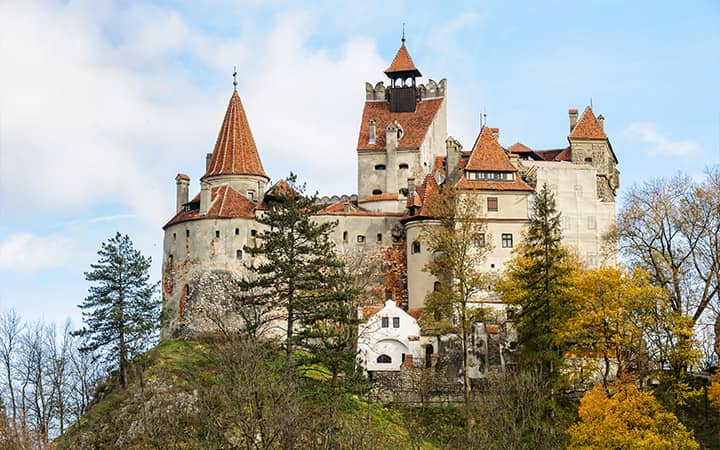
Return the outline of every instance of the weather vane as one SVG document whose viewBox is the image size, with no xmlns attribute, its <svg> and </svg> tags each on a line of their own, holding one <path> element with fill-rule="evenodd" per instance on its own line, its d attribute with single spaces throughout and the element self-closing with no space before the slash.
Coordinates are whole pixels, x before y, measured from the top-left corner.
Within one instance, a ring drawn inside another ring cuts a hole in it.
<svg viewBox="0 0 720 450">
<path fill-rule="evenodd" d="M 406 40 L 405 37 L 405 24 L 403 21 L 402 28 L 402 35 L 401 42 L 404 44 Z"/>
<path fill-rule="evenodd" d="M 237 90 L 237 73 L 236 66 L 234 66 L 233 71 L 234 69 L 233 76 L 233 85 L 235 90 Z"/>
</svg>

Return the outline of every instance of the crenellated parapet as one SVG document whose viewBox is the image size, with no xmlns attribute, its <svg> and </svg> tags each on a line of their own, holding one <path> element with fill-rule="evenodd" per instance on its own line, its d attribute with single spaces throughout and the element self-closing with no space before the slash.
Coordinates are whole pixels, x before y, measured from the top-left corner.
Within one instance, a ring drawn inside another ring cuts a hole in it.
<svg viewBox="0 0 720 450">
<path fill-rule="evenodd" d="M 422 100 L 425 99 L 445 97 L 447 86 L 447 80 L 444 78 L 438 82 L 431 79 L 430 78 L 426 84 L 418 84 L 415 89 L 416 89 L 418 99 Z M 370 82 L 365 82 L 366 97 L 366 101 L 388 101 L 387 91 L 390 88 L 385 86 L 384 82 L 380 81 L 373 86 Z"/>
</svg>

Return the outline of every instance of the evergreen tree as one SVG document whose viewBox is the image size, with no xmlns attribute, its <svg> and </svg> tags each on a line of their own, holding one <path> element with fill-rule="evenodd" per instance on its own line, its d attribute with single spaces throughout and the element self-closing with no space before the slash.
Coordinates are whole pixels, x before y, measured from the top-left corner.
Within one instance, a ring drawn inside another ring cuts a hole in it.
<svg viewBox="0 0 720 450">
<path fill-rule="evenodd" d="M 571 305 L 569 292 L 577 273 L 578 262 L 561 244 L 560 214 L 557 210 L 554 195 L 545 184 L 537 194 L 532 208 L 529 227 L 524 240 L 516 249 L 514 258 L 508 263 L 505 278 L 498 284 L 497 289 L 504 302 L 519 307 L 515 318 L 518 329 L 521 361 L 528 366 L 538 366 L 544 376 L 557 377 L 562 358 L 561 350 L 556 343 L 556 330 L 564 324 L 571 311 Z"/>
<path fill-rule="evenodd" d="M 106 359 L 111 365 L 118 364 L 120 385 L 126 388 L 128 381 L 127 369 L 129 360 L 148 346 L 157 330 L 159 325 L 160 301 L 152 296 L 158 284 L 149 284 L 149 272 L 151 258 L 143 256 L 140 251 L 135 249 L 129 237 L 118 233 L 100 246 L 98 263 L 91 264 L 91 271 L 85 273 L 86 280 L 90 282 L 89 294 L 79 307 L 83 310 L 84 327 L 73 334 L 84 338 L 82 351 L 104 350 Z"/>
<path fill-rule="evenodd" d="M 257 255 L 259 263 L 249 266 L 250 276 L 241 282 L 241 288 L 249 294 L 242 297 L 242 301 L 270 307 L 285 312 L 285 327 L 287 331 L 285 345 L 287 369 L 294 363 L 293 356 L 297 347 L 312 350 L 316 358 L 326 357 L 329 366 L 338 367 L 339 362 L 334 360 L 342 354 L 341 360 L 354 360 L 354 335 L 349 335 L 356 316 L 349 303 L 352 297 L 342 263 L 336 255 L 334 245 L 329 236 L 337 223 L 315 221 L 311 215 L 318 210 L 317 197 L 303 196 L 304 187 L 295 189 L 296 176 L 291 174 L 287 181 L 280 181 L 265 194 L 269 209 L 260 213 L 256 220 L 265 227 L 257 235 L 259 244 L 255 247 L 246 247 L 245 251 Z"/>
</svg>

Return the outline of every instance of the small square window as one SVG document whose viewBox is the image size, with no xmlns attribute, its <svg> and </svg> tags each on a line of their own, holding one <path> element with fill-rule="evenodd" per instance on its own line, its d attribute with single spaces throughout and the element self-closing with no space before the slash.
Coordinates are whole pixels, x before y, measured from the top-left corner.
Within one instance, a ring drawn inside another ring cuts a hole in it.
<svg viewBox="0 0 720 450">
<path fill-rule="evenodd" d="M 479 233 L 476 241 L 476 245 L 479 247 L 485 246 L 486 244 L 486 240 L 485 233 Z"/>
<path fill-rule="evenodd" d="M 235 228 L 235 235 L 239 235 L 239 228 Z"/>
<path fill-rule="evenodd" d="M 421 246 L 420 242 L 416 241 L 415 240 L 412 244 L 411 251 L 412 254 L 420 253 L 421 251 Z"/>
<path fill-rule="evenodd" d="M 253 191 L 248 191 L 247 194 L 247 198 L 252 201 L 255 197 L 255 192 Z"/>
<path fill-rule="evenodd" d="M 365 241 L 365 236 L 363 235 L 358 235 L 357 238 L 357 242 L 360 243 L 364 243 Z"/>
<path fill-rule="evenodd" d="M 496 197 L 488 197 L 487 200 L 487 211 L 492 212 L 497 212 L 498 210 L 498 198 Z"/>
<path fill-rule="evenodd" d="M 400 326 L 400 318 L 398 317 L 393 317 L 393 328 L 399 328 Z"/>
<path fill-rule="evenodd" d="M 377 241 L 378 243 L 382 242 L 382 233 L 378 233 L 377 236 Z"/>
<path fill-rule="evenodd" d="M 389 318 L 387 317 L 382 317 L 381 320 L 381 327 L 384 328 L 388 328 L 389 326 Z"/>
<path fill-rule="evenodd" d="M 508 233 L 503 233 L 502 236 L 502 247 L 505 248 L 512 248 L 513 246 L 513 239 L 512 234 Z"/>
<path fill-rule="evenodd" d="M 256 237 L 257 233 L 257 230 L 253 229 L 250 232 L 251 237 Z"/>
<path fill-rule="evenodd" d="M 243 254 L 242 250 L 238 250 L 240 249 L 236 250 L 236 258 L 238 259 L 242 259 Z"/>
<path fill-rule="evenodd" d="M 215 231 L 215 236 L 216 238 L 220 238 L 220 231 L 218 230 Z"/>
</svg>

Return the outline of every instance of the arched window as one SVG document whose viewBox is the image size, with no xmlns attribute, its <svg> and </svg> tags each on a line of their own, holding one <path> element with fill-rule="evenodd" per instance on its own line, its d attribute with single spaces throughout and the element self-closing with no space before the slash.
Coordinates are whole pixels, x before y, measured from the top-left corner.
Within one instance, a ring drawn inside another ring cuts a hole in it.
<svg viewBox="0 0 720 450">
<path fill-rule="evenodd" d="M 587 157 L 583 160 L 588 163 L 592 163 L 592 159 L 591 157 Z"/>
<path fill-rule="evenodd" d="M 419 241 L 413 241 L 412 243 L 411 250 L 411 254 L 413 254 L 420 253 L 421 249 L 421 245 Z"/>
<path fill-rule="evenodd" d="M 380 364 L 391 364 L 392 362 L 392 358 L 388 355 L 385 354 L 378 356 L 376 361 Z"/>
<path fill-rule="evenodd" d="M 378 189 L 376 189 L 372 191 L 372 195 L 378 195 L 382 194 L 382 191 Z"/>
<path fill-rule="evenodd" d="M 435 281 L 433 285 L 433 290 L 437 292 L 438 291 L 441 289 L 441 283 L 439 281 Z"/>
</svg>

